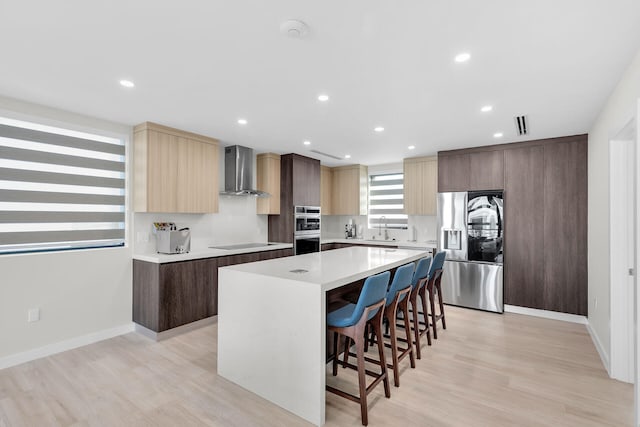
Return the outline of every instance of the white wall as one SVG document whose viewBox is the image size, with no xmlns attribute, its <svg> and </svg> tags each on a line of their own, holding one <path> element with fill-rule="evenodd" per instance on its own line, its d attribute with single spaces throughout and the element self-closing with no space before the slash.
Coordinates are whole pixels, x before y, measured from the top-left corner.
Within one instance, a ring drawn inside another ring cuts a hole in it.
<svg viewBox="0 0 640 427">
<path fill-rule="evenodd" d="M 267 242 L 268 220 L 266 215 L 255 215 L 256 203 L 253 197 L 220 196 L 219 213 L 213 214 L 172 214 L 138 213 L 134 214 L 134 221 L 136 233 L 135 253 L 154 253 L 156 249 L 155 236 L 151 234 L 153 222 L 175 222 L 178 228 L 189 227 L 192 235 L 191 251 L 198 251 L 214 244 L 229 244 L 247 242 Z M 148 242 L 143 242 L 144 237 L 148 237 Z"/>
<path fill-rule="evenodd" d="M 132 292 L 131 285 L 131 251 L 129 247 L 48 253 L 0 256 L 0 367 L 4 357 L 109 329 L 117 328 L 131 323 Z M 0 97 L 0 114 L 18 119 L 33 120 L 59 126 L 69 126 L 77 130 L 102 131 L 112 135 L 130 137 L 131 131 L 130 127 L 7 98 Z M 27 309 L 41 308 L 41 321 L 27 323 Z"/>
<path fill-rule="evenodd" d="M 599 115 L 589 133 L 588 172 L 588 268 L 589 322 L 596 339 L 601 346 L 606 360 L 610 358 L 610 306 L 609 223 L 609 141 L 635 114 L 637 100 L 640 96 L 640 51 L 638 51 Z"/>
</svg>

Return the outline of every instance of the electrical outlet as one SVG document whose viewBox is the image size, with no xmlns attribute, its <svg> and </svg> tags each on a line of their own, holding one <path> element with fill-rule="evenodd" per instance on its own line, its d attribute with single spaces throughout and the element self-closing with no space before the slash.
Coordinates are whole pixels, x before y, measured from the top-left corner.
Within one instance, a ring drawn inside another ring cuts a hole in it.
<svg viewBox="0 0 640 427">
<path fill-rule="evenodd" d="M 35 308 L 33 309 L 29 309 L 27 314 L 27 318 L 28 322 L 35 322 L 40 320 L 40 310 L 39 308 Z"/>
</svg>

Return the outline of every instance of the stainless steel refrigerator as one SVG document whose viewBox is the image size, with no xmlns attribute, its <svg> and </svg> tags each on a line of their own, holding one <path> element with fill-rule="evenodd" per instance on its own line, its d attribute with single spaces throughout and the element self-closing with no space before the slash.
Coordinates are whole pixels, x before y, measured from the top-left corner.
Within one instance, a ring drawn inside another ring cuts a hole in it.
<svg viewBox="0 0 640 427">
<path fill-rule="evenodd" d="M 504 304 L 503 295 L 504 196 L 502 190 L 438 193 L 438 250 L 447 252 L 442 279 L 443 302 L 450 304 L 502 313 Z"/>
</svg>

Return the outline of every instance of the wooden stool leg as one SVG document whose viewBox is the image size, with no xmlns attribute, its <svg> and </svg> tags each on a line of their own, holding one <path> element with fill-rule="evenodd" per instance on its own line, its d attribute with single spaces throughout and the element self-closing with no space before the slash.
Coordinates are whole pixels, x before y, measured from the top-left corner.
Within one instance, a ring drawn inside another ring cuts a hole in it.
<svg viewBox="0 0 640 427">
<path fill-rule="evenodd" d="M 368 323 L 365 327 L 364 338 L 364 352 L 368 352 L 369 342 L 370 341 L 369 339 L 370 331 Z"/>
<path fill-rule="evenodd" d="M 391 350 L 392 356 L 392 366 L 394 377 L 394 386 L 399 388 L 399 371 L 398 367 L 399 363 L 398 356 L 398 346 L 396 332 L 396 321 L 395 316 L 392 315 L 396 313 L 388 313 L 389 324 L 390 332 Z"/>
<path fill-rule="evenodd" d="M 417 301 L 417 294 L 416 298 L 412 300 L 414 328 L 413 328 L 415 340 L 416 355 L 417 359 L 421 359 L 421 346 L 420 342 L 419 321 L 419 317 Z"/>
<path fill-rule="evenodd" d="M 408 347 L 409 345 L 409 350 L 410 364 L 411 368 L 415 368 L 415 360 L 412 342 L 411 336 L 412 332 L 408 314 L 408 298 L 405 298 L 400 305 L 401 310 L 403 314 L 406 337 Z"/>
<path fill-rule="evenodd" d="M 431 346 L 432 344 L 430 331 L 428 311 L 427 306 L 426 289 L 426 285 L 421 288 L 420 297 L 423 311 L 423 315 L 425 326 L 428 345 Z"/>
<path fill-rule="evenodd" d="M 379 320 L 374 318 L 374 331 L 377 337 L 377 345 L 379 354 L 379 358 L 381 367 L 381 373 L 384 377 L 383 379 L 383 383 L 385 391 L 385 397 L 390 398 L 390 389 L 387 368 L 386 360 L 384 352 L 384 346 L 382 330 L 382 316 L 380 312 L 379 316 Z"/>
<path fill-rule="evenodd" d="M 340 335 L 336 332 L 334 332 L 334 338 L 333 342 L 334 344 L 334 348 L 332 366 L 332 372 L 333 376 L 337 376 L 338 356 L 338 345 L 339 339 L 338 335 Z"/>
<path fill-rule="evenodd" d="M 440 316 L 442 321 L 442 325 L 443 329 L 446 329 L 446 324 L 445 317 L 444 306 L 442 298 L 441 284 L 438 280 L 437 287 L 438 298 L 440 309 Z"/>
<path fill-rule="evenodd" d="M 362 424 L 367 427 L 368 423 L 367 397 L 366 384 L 365 362 L 364 357 L 364 337 L 358 337 L 353 341 L 355 341 L 357 360 L 357 366 L 359 385 L 359 392 L 361 411 Z"/>
<path fill-rule="evenodd" d="M 431 314 L 433 333 L 434 339 L 438 339 L 437 333 L 436 316 L 435 310 L 434 291 L 434 286 L 430 285 L 428 288 L 430 308 L 431 310 L 430 316 Z M 427 313 L 425 312 L 425 323 L 428 323 L 428 318 L 426 315 Z"/>
<path fill-rule="evenodd" d="M 346 364 L 348 363 L 349 356 L 349 352 L 351 341 L 350 337 L 346 336 L 345 339 L 345 344 L 343 360 L 343 368 L 346 368 Z"/>
</svg>

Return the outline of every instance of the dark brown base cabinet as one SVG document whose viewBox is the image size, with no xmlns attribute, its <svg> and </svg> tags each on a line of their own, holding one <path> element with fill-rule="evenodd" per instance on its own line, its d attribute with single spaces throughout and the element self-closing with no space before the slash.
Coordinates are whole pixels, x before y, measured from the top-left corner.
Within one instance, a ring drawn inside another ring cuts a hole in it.
<svg viewBox="0 0 640 427">
<path fill-rule="evenodd" d="M 480 189 L 504 189 L 505 204 L 504 281 L 504 304 L 582 315 L 588 315 L 587 284 L 587 135 L 570 136 L 438 153 L 439 175 L 439 191 L 464 191 Z M 485 173 L 479 172 L 484 164 Z"/>
<path fill-rule="evenodd" d="M 134 260 L 133 269 L 133 321 L 155 332 L 160 332 L 216 315 L 218 307 L 218 268 L 225 266 L 288 256 L 292 255 L 292 248 L 268 251 L 167 263 L 156 263 Z"/>
</svg>

